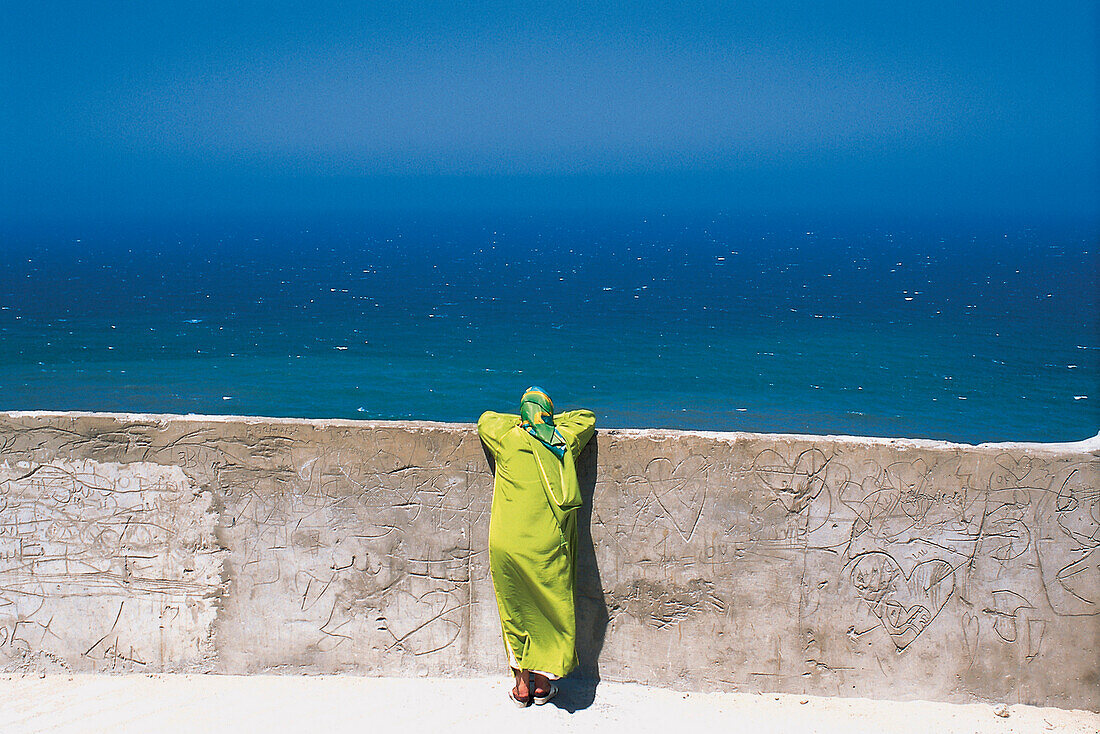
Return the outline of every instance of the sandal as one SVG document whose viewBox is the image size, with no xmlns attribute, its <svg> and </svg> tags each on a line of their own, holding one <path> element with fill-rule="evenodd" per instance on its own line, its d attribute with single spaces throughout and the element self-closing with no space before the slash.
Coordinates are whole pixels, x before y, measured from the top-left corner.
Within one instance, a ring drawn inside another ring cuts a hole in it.
<svg viewBox="0 0 1100 734">
<path fill-rule="evenodd" d="M 558 686 L 551 682 L 549 690 L 545 696 L 541 696 L 533 695 L 533 703 L 536 705 L 544 705 L 547 703 L 558 694 L 559 690 Z"/>
<path fill-rule="evenodd" d="M 530 696 L 526 699 L 518 697 L 515 687 L 509 691 L 509 697 L 515 705 L 521 708 L 527 708 L 531 703 Z"/>
</svg>

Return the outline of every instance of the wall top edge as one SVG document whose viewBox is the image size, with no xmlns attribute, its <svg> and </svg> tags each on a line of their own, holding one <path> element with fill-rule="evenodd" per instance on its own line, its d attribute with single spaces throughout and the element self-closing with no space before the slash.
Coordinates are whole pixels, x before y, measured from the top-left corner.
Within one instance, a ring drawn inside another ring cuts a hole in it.
<svg viewBox="0 0 1100 734">
<path fill-rule="evenodd" d="M 1100 452 L 1100 434 L 1075 442 L 991 442 L 971 444 L 928 439 L 863 436 L 836 434 L 759 433 L 738 431 L 726 432 L 656 428 L 640 429 L 596 426 L 602 434 L 653 439 L 692 436 L 732 442 L 764 438 L 771 439 L 813 441 L 860 445 L 883 445 L 906 448 L 1026 450 L 1030 451 L 1088 453 Z M 475 428 L 475 423 L 401 420 L 316 419 L 256 416 L 155 413 L 130 413 L 67 411 L 0 411 L 0 418 L 14 419 L 101 418 L 129 421 L 166 422 L 181 420 L 228 424 L 270 424 L 305 425 L 318 428 L 339 427 L 362 428 L 391 427 L 457 431 L 469 431 Z"/>
</svg>

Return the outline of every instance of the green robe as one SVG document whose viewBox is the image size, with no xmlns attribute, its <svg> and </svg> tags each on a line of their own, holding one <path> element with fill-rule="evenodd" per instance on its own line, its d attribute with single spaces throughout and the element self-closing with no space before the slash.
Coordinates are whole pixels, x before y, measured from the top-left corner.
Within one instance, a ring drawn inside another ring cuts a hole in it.
<svg viewBox="0 0 1100 734">
<path fill-rule="evenodd" d="M 553 422 L 567 442 L 563 461 L 522 428 L 518 415 L 485 412 L 478 421 L 478 433 L 495 458 L 496 468 L 489 536 L 489 561 L 509 663 L 513 669 L 530 669 L 561 678 L 577 666 L 575 647 L 574 587 L 577 543 L 576 509 L 583 504 L 576 477 L 575 460 L 594 433 L 595 415 L 585 409 L 558 414 Z"/>
</svg>

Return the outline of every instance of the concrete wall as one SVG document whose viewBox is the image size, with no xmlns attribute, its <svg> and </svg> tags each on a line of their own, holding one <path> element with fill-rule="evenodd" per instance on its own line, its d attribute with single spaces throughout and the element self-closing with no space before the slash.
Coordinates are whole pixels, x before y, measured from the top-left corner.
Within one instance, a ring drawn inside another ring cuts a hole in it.
<svg viewBox="0 0 1100 734">
<path fill-rule="evenodd" d="M 584 493 L 578 599 L 579 652 L 587 674 L 680 687 L 780 691 L 903 699 L 998 700 L 1100 709 L 1100 439 L 1073 445 L 968 446 L 902 440 L 601 430 L 579 463 Z M 0 413 L 0 670 L 315 672 L 442 675 L 506 672 L 485 551 L 492 480 L 485 453 L 470 425 L 159 416 Z"/>
</svg>

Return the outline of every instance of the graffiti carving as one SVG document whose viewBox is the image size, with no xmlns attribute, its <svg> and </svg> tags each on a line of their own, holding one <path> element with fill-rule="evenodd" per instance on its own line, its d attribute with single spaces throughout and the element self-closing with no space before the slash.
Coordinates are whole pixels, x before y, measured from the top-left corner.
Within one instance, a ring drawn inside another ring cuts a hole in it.
<svg viewBox="0 0 1100 734">
<path fill-rule="evenodd" d="M 178 664 L 195 659 L 215 615 L 214 600 L 220 589 L 220 558 L 213 532 L 210 495 L 195 491 L 180 469 L 147 464 L 126 467 L 85 461 L 0 467 L 0 664 L 38 655 L 50 656 L 57 648 L 75 644 L 93 668 L 139 669 L 170 657 Z M 158 645 L 152 646 L 137 633 L 143 628 L 160 630 Z"/>
<path fill-rule="evenodd" d="M 879 552 L 868 552 L 855 559 L 850 572 L 850 579 L 859 598 L 863 600 L 878 619 L 898 650 L 903 650 L 911 644 L 941 611 L 954 588 L 954 574 L 949 564 L 939 559 L 922 562 L 907 576 L 889 555 Z"/>
</svg>

